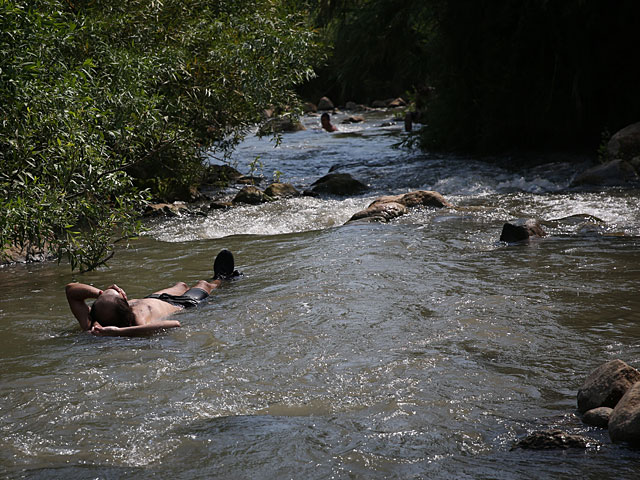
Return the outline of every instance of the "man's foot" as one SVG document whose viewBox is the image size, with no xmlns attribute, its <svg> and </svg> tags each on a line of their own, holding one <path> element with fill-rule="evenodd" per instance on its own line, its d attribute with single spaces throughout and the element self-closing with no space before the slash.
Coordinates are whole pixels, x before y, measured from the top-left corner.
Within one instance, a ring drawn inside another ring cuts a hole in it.
<svg viewBox="0 0 640 480">
<path fill-rule="evenodd" d="M 234 258 L 232 253 L 228 249 L 224 249 L 216 256 L 213 267 L 214 271 L 214 280 L 219 279 L 230 279 L 238 276 L 241 274 L 238 271 L 234 270 Z"/>
</svg>

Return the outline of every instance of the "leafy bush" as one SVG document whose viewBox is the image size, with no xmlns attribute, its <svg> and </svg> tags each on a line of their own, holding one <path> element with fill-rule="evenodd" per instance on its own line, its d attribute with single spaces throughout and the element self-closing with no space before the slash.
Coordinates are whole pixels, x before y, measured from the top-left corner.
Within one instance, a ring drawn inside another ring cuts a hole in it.
<svg viewBox="0 0 640 480">
<path fill-rule="evenodd" d="M 47 245 L 61 258 L 67 255 L 73 268 L 90 269 L 103 263 L 114 243 L 114 232 L 126 237 L 139 232 L 138 212 L 150 195 L 182 196 L 202 179 L 204 154 L 212 150 L 226 154 L 261 117 L 262 110 L 272 105 L 296 105 L 292 86 L 314 76 L 310 64 L 319 55 L 314 35 L 286 1 L 129 0 L 121 1 L 4 0 L 0 8 L 0 248 L 27 245 L 38 249 Z"/>
</svg>

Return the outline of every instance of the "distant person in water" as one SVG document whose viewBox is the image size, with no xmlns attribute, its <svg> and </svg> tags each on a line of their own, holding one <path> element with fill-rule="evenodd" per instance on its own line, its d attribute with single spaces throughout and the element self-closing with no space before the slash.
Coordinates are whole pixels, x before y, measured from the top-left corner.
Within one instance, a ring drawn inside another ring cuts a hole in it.
<svg viewBox="0 0 640 480">
<path fill-rule="evenodd" d="M 337 127 L 332 124 L 330 119 L 330 115 L 327 113 L 323 113 L 321 116 L 321 125 L 323 129 L 329 132 L 333 132 L 338 131 Z"/>
<path fill-rule="evenodd" d="M 149 334 L 164 329 L 180 327 L 179 320 L 166 320 L 165 317 L 186 308 L 195 307 L 207 298 L 213 289 L 217 288 L 224 280 L 240 275 L 234 268 L 234 259 L 232 253 L 225 249 L 220 252 L 214 262 L 214 278 L 210 281 L 200 280 L 191 288 L 184 282 L 177 283 L 173 286 L 156 292 L 141 299 L 128 299 L 124 290 L 114 284 L 104 290 L 89 285 L 78 283 L 71 283 L 66 286 L 66 296 L 71 310 L 83 330 L 99 336 L 135 336 Z M 96 298 L 91 307 L 87 305 L 86 300 Z"/>
</svg>

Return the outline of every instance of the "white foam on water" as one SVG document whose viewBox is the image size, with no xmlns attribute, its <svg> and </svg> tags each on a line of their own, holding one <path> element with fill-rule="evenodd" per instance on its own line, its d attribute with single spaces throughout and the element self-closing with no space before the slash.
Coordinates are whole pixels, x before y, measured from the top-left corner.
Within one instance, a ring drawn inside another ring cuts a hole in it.
<svg viewBox="0 0 640 480">
<path fill-rule="evenodd" d="M 359 198 L 352 198 L 344 200 L 325 200 L 309 197 L 301 197 L 253 206 L 249 205 L 238 206 L 228 210 L 213 211 L 206 217 L 182 217 L 161 221 L 148 233 L 160 241 L 175 242 L 220 238 L 233 235 L 275 235 L 324 229 L 342 225 L 356 212 L 367 206 L 371 199 Z"/>
</svg>

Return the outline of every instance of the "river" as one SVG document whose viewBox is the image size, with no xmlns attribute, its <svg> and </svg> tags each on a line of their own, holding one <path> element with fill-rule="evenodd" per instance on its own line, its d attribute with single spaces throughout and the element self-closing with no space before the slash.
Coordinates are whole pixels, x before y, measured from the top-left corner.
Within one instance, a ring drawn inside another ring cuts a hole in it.
<svg viewBox="0 0 640 480">
<path fill-rule="evenodd" d="M 298 198 L 150 223 L 148 232 L 117 252 L 107 268 L 80 275 L 63 263 L 16 265 L 0 268 L 0 471 L 3 478 L 326 479 L 420 479 L 636 478 L 640 452 L 609 442 L 607 432 L 583 425 L 576 414 L 576 392 L 590 371 L 615 357 L 640 366 L 640 213 L 637 190 L 611 189 L 602 192 L 568 187 L 577 169 L 558 155 L 552 164 L 506 169 L 507 159 L 491 164 L 470 157 L 419 153 L 397 145 L 404 136 L 400 124 L 385 125 L 392 113 L 373 112 L 364 124 L 341 125 L 338 134 L 320 131 L 318 117 L 305 117 L 306 131 L 285 135 L 279 147 L 250 135 L 231 158 L 243 172 L 256 157 L 266 178 L 281 171 L 281 179 L 304 188 L 334 167 L 371 185 L 368 193 L 349 199 Z M 205 306 L 176 314 L 183 327 L 146 338 L 99 338 L 81 333 L 66 304 L 63 285 L 73 280 L 104 287 L 116 282 L 134 298 L 181 280 L 191 282 L 209 275 L 216 252 L 229 247 L 245 276 L 222 286 Z M 456 209 L 418 209 L 387 224 L 342 224 L 379 195 L 400 193 L 415 189 L 438 190 Z M 587 435 L 602 445 L 585 451 L 511 451 L 514 441 L 536 430 L 551 428 Z M 497 242 L 504 221 L 530 217 L 542 219 L 549 236 L 521 246 Z"/>
</svg>

